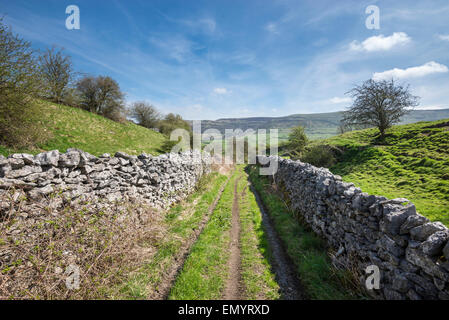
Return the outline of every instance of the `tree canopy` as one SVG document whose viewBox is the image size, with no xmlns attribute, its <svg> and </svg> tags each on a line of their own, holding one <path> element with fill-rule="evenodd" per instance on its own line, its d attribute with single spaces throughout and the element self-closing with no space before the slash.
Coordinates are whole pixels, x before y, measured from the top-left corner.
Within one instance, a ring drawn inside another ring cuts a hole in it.
<svg viewBox="0 0 449 320">
<path fill-rule="evenodd" d="M 393 79 L 390 81 L 382 80 L 377 82 L 371 79 L 366 81 L 361 85 L 354 88 L 348 92 L 354 100 L 353 105 L 344 113 L 343 120 L 344 123 L 351 126 L 371 126 L 379 128 L 381 139 L 385 136 L 385 131 L 394 124 L 399 122 L 402 117 L 418 105 L 419 97 L 413 96 L 409 91 L 409 86 L 403 86 L 396 83 Z"/>
</svg>

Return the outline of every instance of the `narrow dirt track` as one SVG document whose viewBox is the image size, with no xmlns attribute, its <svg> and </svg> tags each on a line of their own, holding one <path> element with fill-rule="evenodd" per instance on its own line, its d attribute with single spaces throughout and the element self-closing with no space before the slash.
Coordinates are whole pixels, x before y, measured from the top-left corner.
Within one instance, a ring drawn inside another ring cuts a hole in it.
<svg viewBox="0 0 449 320">
<path fill-rule="evenodd" d="M 240 178 L 236 180 L 234 188 L 234 193 L 232 209 L 232 224 L 230 232 L 231 241 L 230 242 L 230 258 L 228 263 L 229 277 L 226 284 L 224 295 L 224 300 L 237 300 L 242 298 L 241 273 L 241 263 L 240 240 L 240 215 L 238 201 L 239 203 L 239 196 L 237 190 L 237 188 Z"/>
<path fill-rule="evenodd" d="M 171 266 L 163 275 L 163 279 L 158 287 L 160 289 L 147 299 L 156 300 L 167 299 L 171 289 L 180 271 L 181 271 L 193 245 L 197 240 L 199 236 L 203 230 L 209 219 L 211 215 L 218 203 L 225 188 L 229 182 L 231 174 L 226 181 L 220 189 L 218 194 L 213 203 L 209 206 L 208 210 L 200 224 L 198 228 L 194 232 L 192 236 L 188 241 L 184 242 L 180 252 L 176 255 L 174 263 Z"/>
<path fill-rule="evenodd" d="M 281 293 L 281 298 L 285 300 L 302 300 L 306 299 L 302 286 L 295 270 L 295 266 L 286 253 L 283 246 L 280 238 L 272 225 L 271 219 L 266 211 L 258 193 L 251 184 L 250 189 L 254 194 L 262 215 L 262 220 L 269 245 L 270 245 L 273 257 L 271 262 L 272 268 L 275 273 L 277 282 L 280 287 Z"/>
</svg>

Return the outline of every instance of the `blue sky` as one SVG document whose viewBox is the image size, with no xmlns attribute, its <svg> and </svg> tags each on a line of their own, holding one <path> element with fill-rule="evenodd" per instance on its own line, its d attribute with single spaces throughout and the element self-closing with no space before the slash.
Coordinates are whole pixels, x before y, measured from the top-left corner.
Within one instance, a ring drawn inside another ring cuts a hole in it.
<svg viewBox="0 0 449 320">
<path fill-rule="evenodd" d="M 164 113 L 175 112 L 188 119 L 214 119 L 226 117 L 280 116 L 298 113 L 332 112 L 342 110 L 352 102 L 344 93 L 366 79 L 395 78 L 402 83 L 411 85 L 412 92 L 421 97 L 421 109 L 449 108 L 449 1 L 370 1 L 208 0 L 146 0 L 89 0 L 34 0 L 0 0 L 0 12 L 14 31 L 40 49 L 55 45 L 62 47 L 71 55 L 77 71 L 97 75 L 109 75 L 118 81 L 129 102 L 143 99 L 151 102 Z M 66 15 L 65 10 L 68 5 L 76 5 L 80 8 L 81 30 L 67 30 L 65 26 Z M 367 29 L 365 9 L 370 4 L 380 8 L 380 30 Z"/>
</svg>

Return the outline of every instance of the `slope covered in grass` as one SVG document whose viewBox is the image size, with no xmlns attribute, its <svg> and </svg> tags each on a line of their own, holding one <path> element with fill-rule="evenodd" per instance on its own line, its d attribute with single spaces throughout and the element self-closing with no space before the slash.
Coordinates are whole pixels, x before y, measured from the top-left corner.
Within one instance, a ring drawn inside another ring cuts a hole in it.
<svg viewBox="0 0 449 320">
<path fill-rule="evenodd" d="M 19 150 L 5 147 L 0 145 L 0 154 L 6 155 L 17 152 L 25 152 L 35 154 L 44 151 L 57 149 L 62 152 L 65 152 L 67 148 L 78 148 L 97 156 L 105 153 L 109 153 L 113 154 L 118 151 L 122 151 L 131 154 L 139 154 L 143 152 L 151 154 L 161 154 L 160 148 L 166 139 L 162 134 L 156 132 L 129 122 L 125 123 L 121 123 L 115 122 L 103 117 L 80 109 L 52 103 L 45 101 L 41 101 L 41 122 L 45 129 L 49 131 L 50 137 L 46 142 L 31 150 Z"/>
<path fill-rule="evenodd" d="M 376 139 L 379 132 L 375 129 L 370 129 L 351 132 L 321 141 L 336 146 L 344 151 L 339 162 L 329 169 L 334 173 L 342 176 L 345 181 L 353 182 L 365 192 L 372 194 L 381 195 L 391 198 L 403 197 L 407 198 L 415 204 L 419 212 L 432 220 L 438 220 L 449 226 L 449 119 L 437 121 L 394 126 L 388 132 L 385 141 L 380 145 Z"/>
</svg>

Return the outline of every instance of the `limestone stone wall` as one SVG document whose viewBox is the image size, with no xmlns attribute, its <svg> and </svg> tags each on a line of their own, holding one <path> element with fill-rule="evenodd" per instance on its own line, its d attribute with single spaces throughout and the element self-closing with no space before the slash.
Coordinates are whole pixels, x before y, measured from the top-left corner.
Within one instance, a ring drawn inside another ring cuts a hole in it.
<svg viewBox="0 0 449 320">
<path fill-rule="evenodd" d="M 303 217 L 307 224 L 337 252 L 335 259 L 347 266 L 350 262 L 363 272 L 368 265 L 377 265 L 381 273 L 379 290 L 373 290 L 369 293 L 380 299 L 449 299 L 449 231 L 441 222 L 431 222 L 423 216 L 417 213 L 414 205 L 406 199 L 396 199 L 390 200 L 381 196 L 369 195 L 350 183 L 343 182 L 341 177 L 332 174 L 328 169 L 315 167 L 309 164 L 275 157 L 271 157 L 279 166 L 273 177 L 282 188 L 293 209 Z M 258 163 L 269 163 L 267 157 L 258 157 Z M 361 286 L 366 282 L 361 278 Z"/>
<path fill-rule="evenodd" d="M 178 154 L 164 154 L 156 157 L 144 154 L 137 156 L 132 156 L 119 152 L 112 156 L 107 154 L 97 157 L 78 149 L 68 149 L 66 153 L 61 153 L 57 150 L 41 153 L 35 156 L 27 154 L 14 154 L 6 158 L 0 155 L 0 195 L 13 190 L 22 190 L 29 200 L 38 201 L 55 194 L 61 195 L 67 201 L 79 201 L 88 200 L 92 202 L 102 199 L 111 202 L 124 199 L 143 201 L 155 207 L 165 207 L 180 200 L 192 191 L 200 177 L 204 174 L 210 172 L 209 158 L 204 154 L 201 158 L 199 153 L 190 152 Z M 4 202 L 0 205 L 0 210 L 7 210 L 11 205 Z"/>
</svg>

